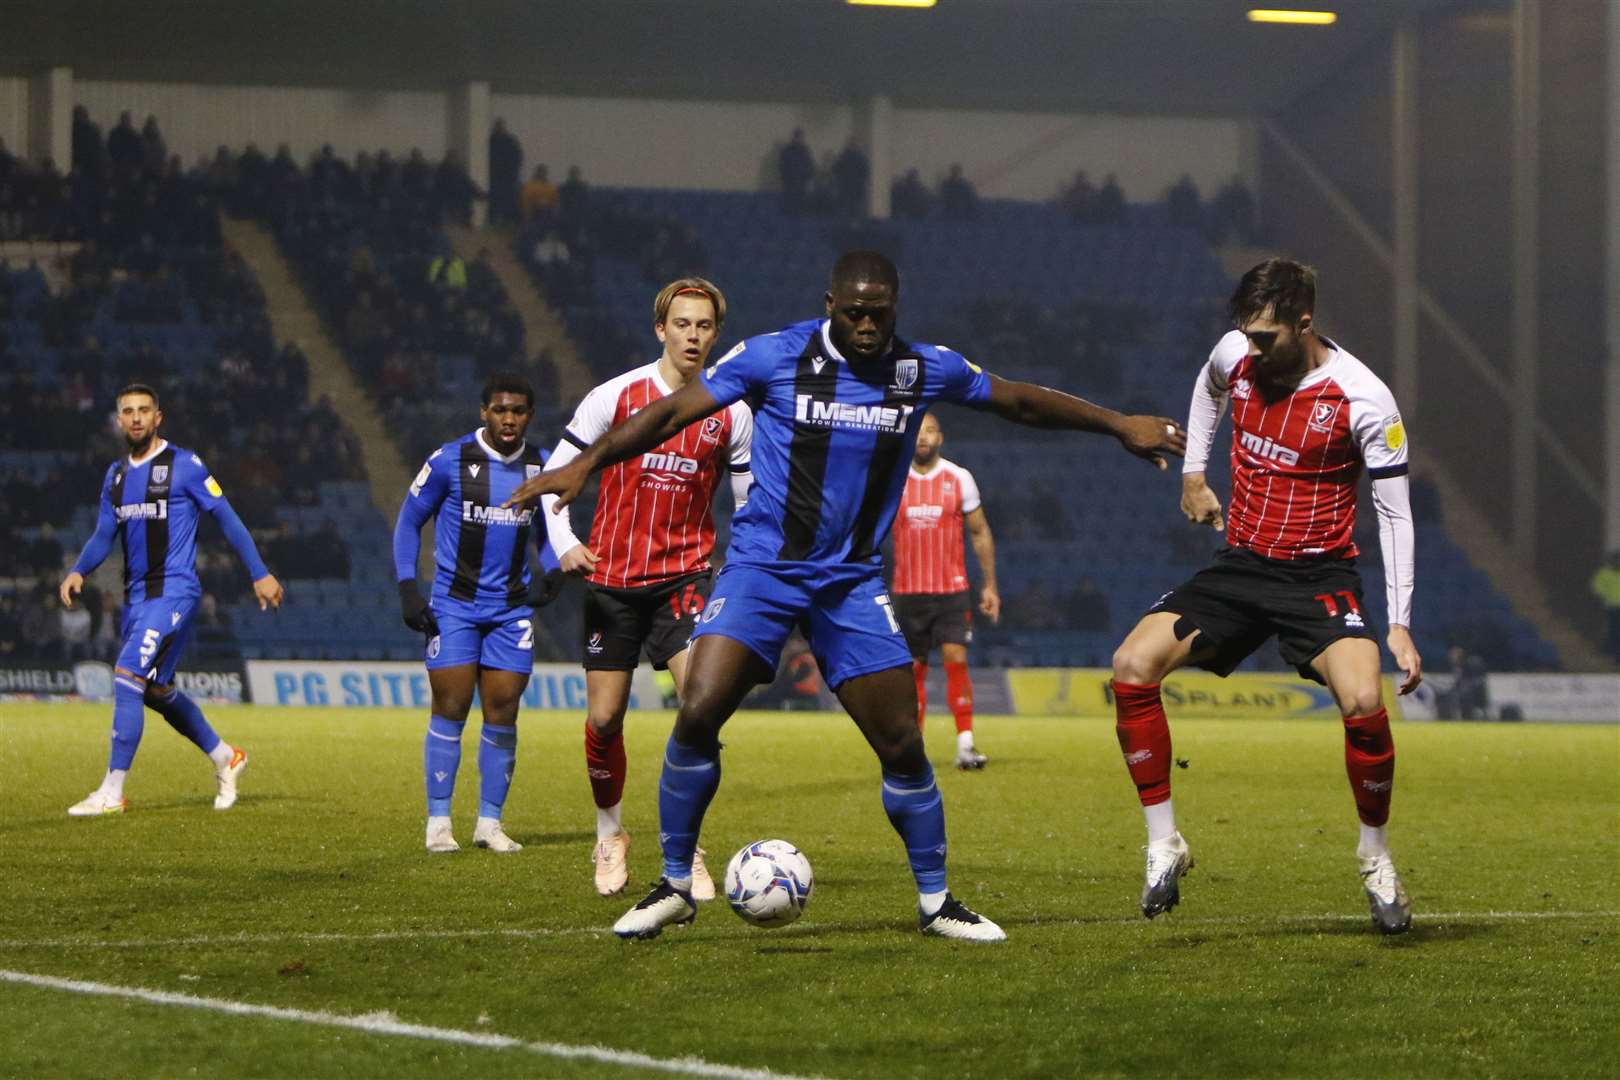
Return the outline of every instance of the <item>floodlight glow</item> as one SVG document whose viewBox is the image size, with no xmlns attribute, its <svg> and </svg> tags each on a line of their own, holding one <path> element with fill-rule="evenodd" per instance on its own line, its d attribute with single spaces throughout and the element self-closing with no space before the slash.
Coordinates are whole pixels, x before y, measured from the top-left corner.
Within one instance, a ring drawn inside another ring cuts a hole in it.
<svg viewBox="0 0 1620 1080">
<path fill-rule="evenodd" d="M 1247 12 L 1247 19 L 1252 22 L 1261 23 L 1324 26 L 1330 25 L 1336 22 L 1338 16 L 1335 12 L 1273 9 L 1252 9 Z"/>
<path fill-rule="evenodd" d="M 846 0 L 846 3 L 852 6 L 879 6 L 913 8 L 930 8 L 936 5 L 937 0 Z"/>
</svg>

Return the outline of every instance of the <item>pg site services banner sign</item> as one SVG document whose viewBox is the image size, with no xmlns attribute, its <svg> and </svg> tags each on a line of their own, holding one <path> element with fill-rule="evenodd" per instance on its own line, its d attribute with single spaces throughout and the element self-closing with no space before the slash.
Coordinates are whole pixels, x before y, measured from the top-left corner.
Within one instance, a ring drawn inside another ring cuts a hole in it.
<svg viewBox="0 0 1620 1080">
<path fill-rule="evenodd" d="M 408 707 L 426 709 L 431 705 L 431 691 L 427 672 L 421 663 L 370 661 L 247 661 L 247 673 L 252 699 L 256 704 L 327 708 L 369 707 Z M 523 708 L 583 711 L 586 705 L 585 672 L 577 665 L 539 662 L 522 699 Z M 662 707 L 652 670 L 644 665 L 633 674 L 629 707 L 633 709 Z"/>
<path fill-rule="evenodd" d="M 1160 684 L 1164 703 L 1172 718 L 1252 718 L 1341 720 L 1341 713 L 1327 688 L 1291 673 L 1235 673 L 1225 679 L 1203 671 L 1177 671 Z M 1075 717 L 1113 720 L 1115 713 L 1109 669 L 1027 668 L 1005 671 L 1014 711 L 1017 715 Z M 1394 681 L 1384 677 L 1384 700 L 1393 717 L 1400 715 Z"/>
</svg>

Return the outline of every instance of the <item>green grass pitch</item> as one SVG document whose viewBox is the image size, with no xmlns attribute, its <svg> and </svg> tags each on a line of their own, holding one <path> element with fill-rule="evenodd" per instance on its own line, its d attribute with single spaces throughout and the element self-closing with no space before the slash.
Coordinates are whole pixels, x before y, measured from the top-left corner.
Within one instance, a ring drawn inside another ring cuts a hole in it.
<svg viewBox="0 0 1620 1080">
<path fill-rule="evenodd" d="M 656 875 L 656 781 L 668 714 L 631 716 L 626 824 L 633 834 L 631 894 L 602 901 L 591 888 L 593 820 L 577 714 L 525 714 L 507 825 L 523 853 L 430 856 L 422 850 L 421 717 L 412 712 L 213 708 L 215 726 L 252 754 L 237 808 L 214 813 L 210 767 L 197 751 L 150 715 L 121 819 L 69 820 L 63 810 L 96 785 L 104 765 L 109 711 L 97 706 L 3 705 L 0 717 L 0 970 L 352 1017 L 385 1014 L 404 1023 L 675 1059 L 823 1077 L 1272 1076 L 1620 1076 L 1619 729 L 1546 725 L 1400 724 L 1392 844 L 1417 915 L 1411 934 L 1384 940 L 1371 927 L 1356 875 L 1354 818 L 1336 725 L 1305 722 L 1173 721 L 1177 816 L 1198 860 L 1176 912 L 1149 923 L 1137 914 L 1143 826 L 1109 723 L 987 717 L 978 722 L 985 772 L 952 772 L 950 721 L 932 721 L 928 736 L 948 811 L 953 891 L 1009 930 L 1004 946 L 975 946 L 921 938 L 902 850 L 881 812 L 876 763 L 849 721 L 833 716 L 744 713 L 727 728 L 724 779 L 703 835 L 716 875 L 741 843 L 780 835 L 806 850 L 818 878 L 807 916 L 788 930 L 756 931 L 719 904 L 654 942 L 620 943 L 607 927 Z M 653 1075 L 647 1063 L 581 1060 L 214 1011 L 0 981 L 0 1076 L 460 1077 Z M 475 731 L 468 731 L 457 800 L 457 835 L 469 843 L 477 786 Z"/>
</svg>

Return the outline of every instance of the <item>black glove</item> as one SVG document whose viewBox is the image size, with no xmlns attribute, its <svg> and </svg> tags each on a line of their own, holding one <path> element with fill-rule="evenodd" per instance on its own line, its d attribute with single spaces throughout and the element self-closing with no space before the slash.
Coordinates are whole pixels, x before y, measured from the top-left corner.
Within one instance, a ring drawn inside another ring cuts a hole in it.
<svg viewBox="0 0 1620 1080">
<path fill-rule="evenodd" d="M 566 582 L 568 575 L 559 569 L 553 569 L 544 574 L 532 577 L 526 598 L 526 603 L 533 608 L 541 608 L 554 601 L 560 593 Z"/>
<path fill-rule="evenodd" d="M 414 578 L 399 582 L 402 621 L 407 628 L 422 633 L 431 637 L 440 634 L 436 620 L 427 600 L 421 594 Z"/>
</svg>

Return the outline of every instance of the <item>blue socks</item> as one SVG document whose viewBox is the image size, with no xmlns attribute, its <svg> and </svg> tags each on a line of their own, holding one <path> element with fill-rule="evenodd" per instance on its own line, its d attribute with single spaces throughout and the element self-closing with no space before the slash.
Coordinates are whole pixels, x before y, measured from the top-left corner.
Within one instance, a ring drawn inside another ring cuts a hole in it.
<svg viewBox="0 0 1620 1080">
<path fill-rule="evenodd" d="M 902 839 L 920 894 L 941 893 L 946 889 L 946 835 L 943 805 L 931 765 L 925 765 L 923 772 L 906 775 L 883 770 L 882 803 L 891 823 Z"/>
<path fill-rule="evenodd" d="M 429 816 L 446 816 L 450 814 L 450 806 L 461 755 L 461 735 L 466 721 L 457 722 L 432 714 L 424 741 L 424 771 Z"/>
<path fill-rule="evenodd" d="M 144 688 L 118 675 L 114 681 L 114 709 L 108 770 L 126 771 L 130 769 L 144 730 Z"/>
<path fill-rule="evenodd" d="M 659 791 L 660 838 L 664 859 L 664 876 L 672 880 L 691 880 L 692 862 L 704 814 L 720 783 L 719 744 L 701 749 L 689 748 L 678 743 L 672 734 L 667 744 Z"/>
<path fill-rule="evenodd" d="M 480 817 L 499 819 L 510 785 L 516 759 L 517 727 L 483 723 L 478 755 L 478 765 L 480 773 Z"/>
<path fill-rule="evenodd" d="M 221 742 L 221 738 L 209 724 L 197 704 L 185 694 L 177 689 L 171 689 L 168 697 L 152 696 L 152 707 L 177 731 L 198 746 L 203 752 L 211 755 Z"/>
</svg>

